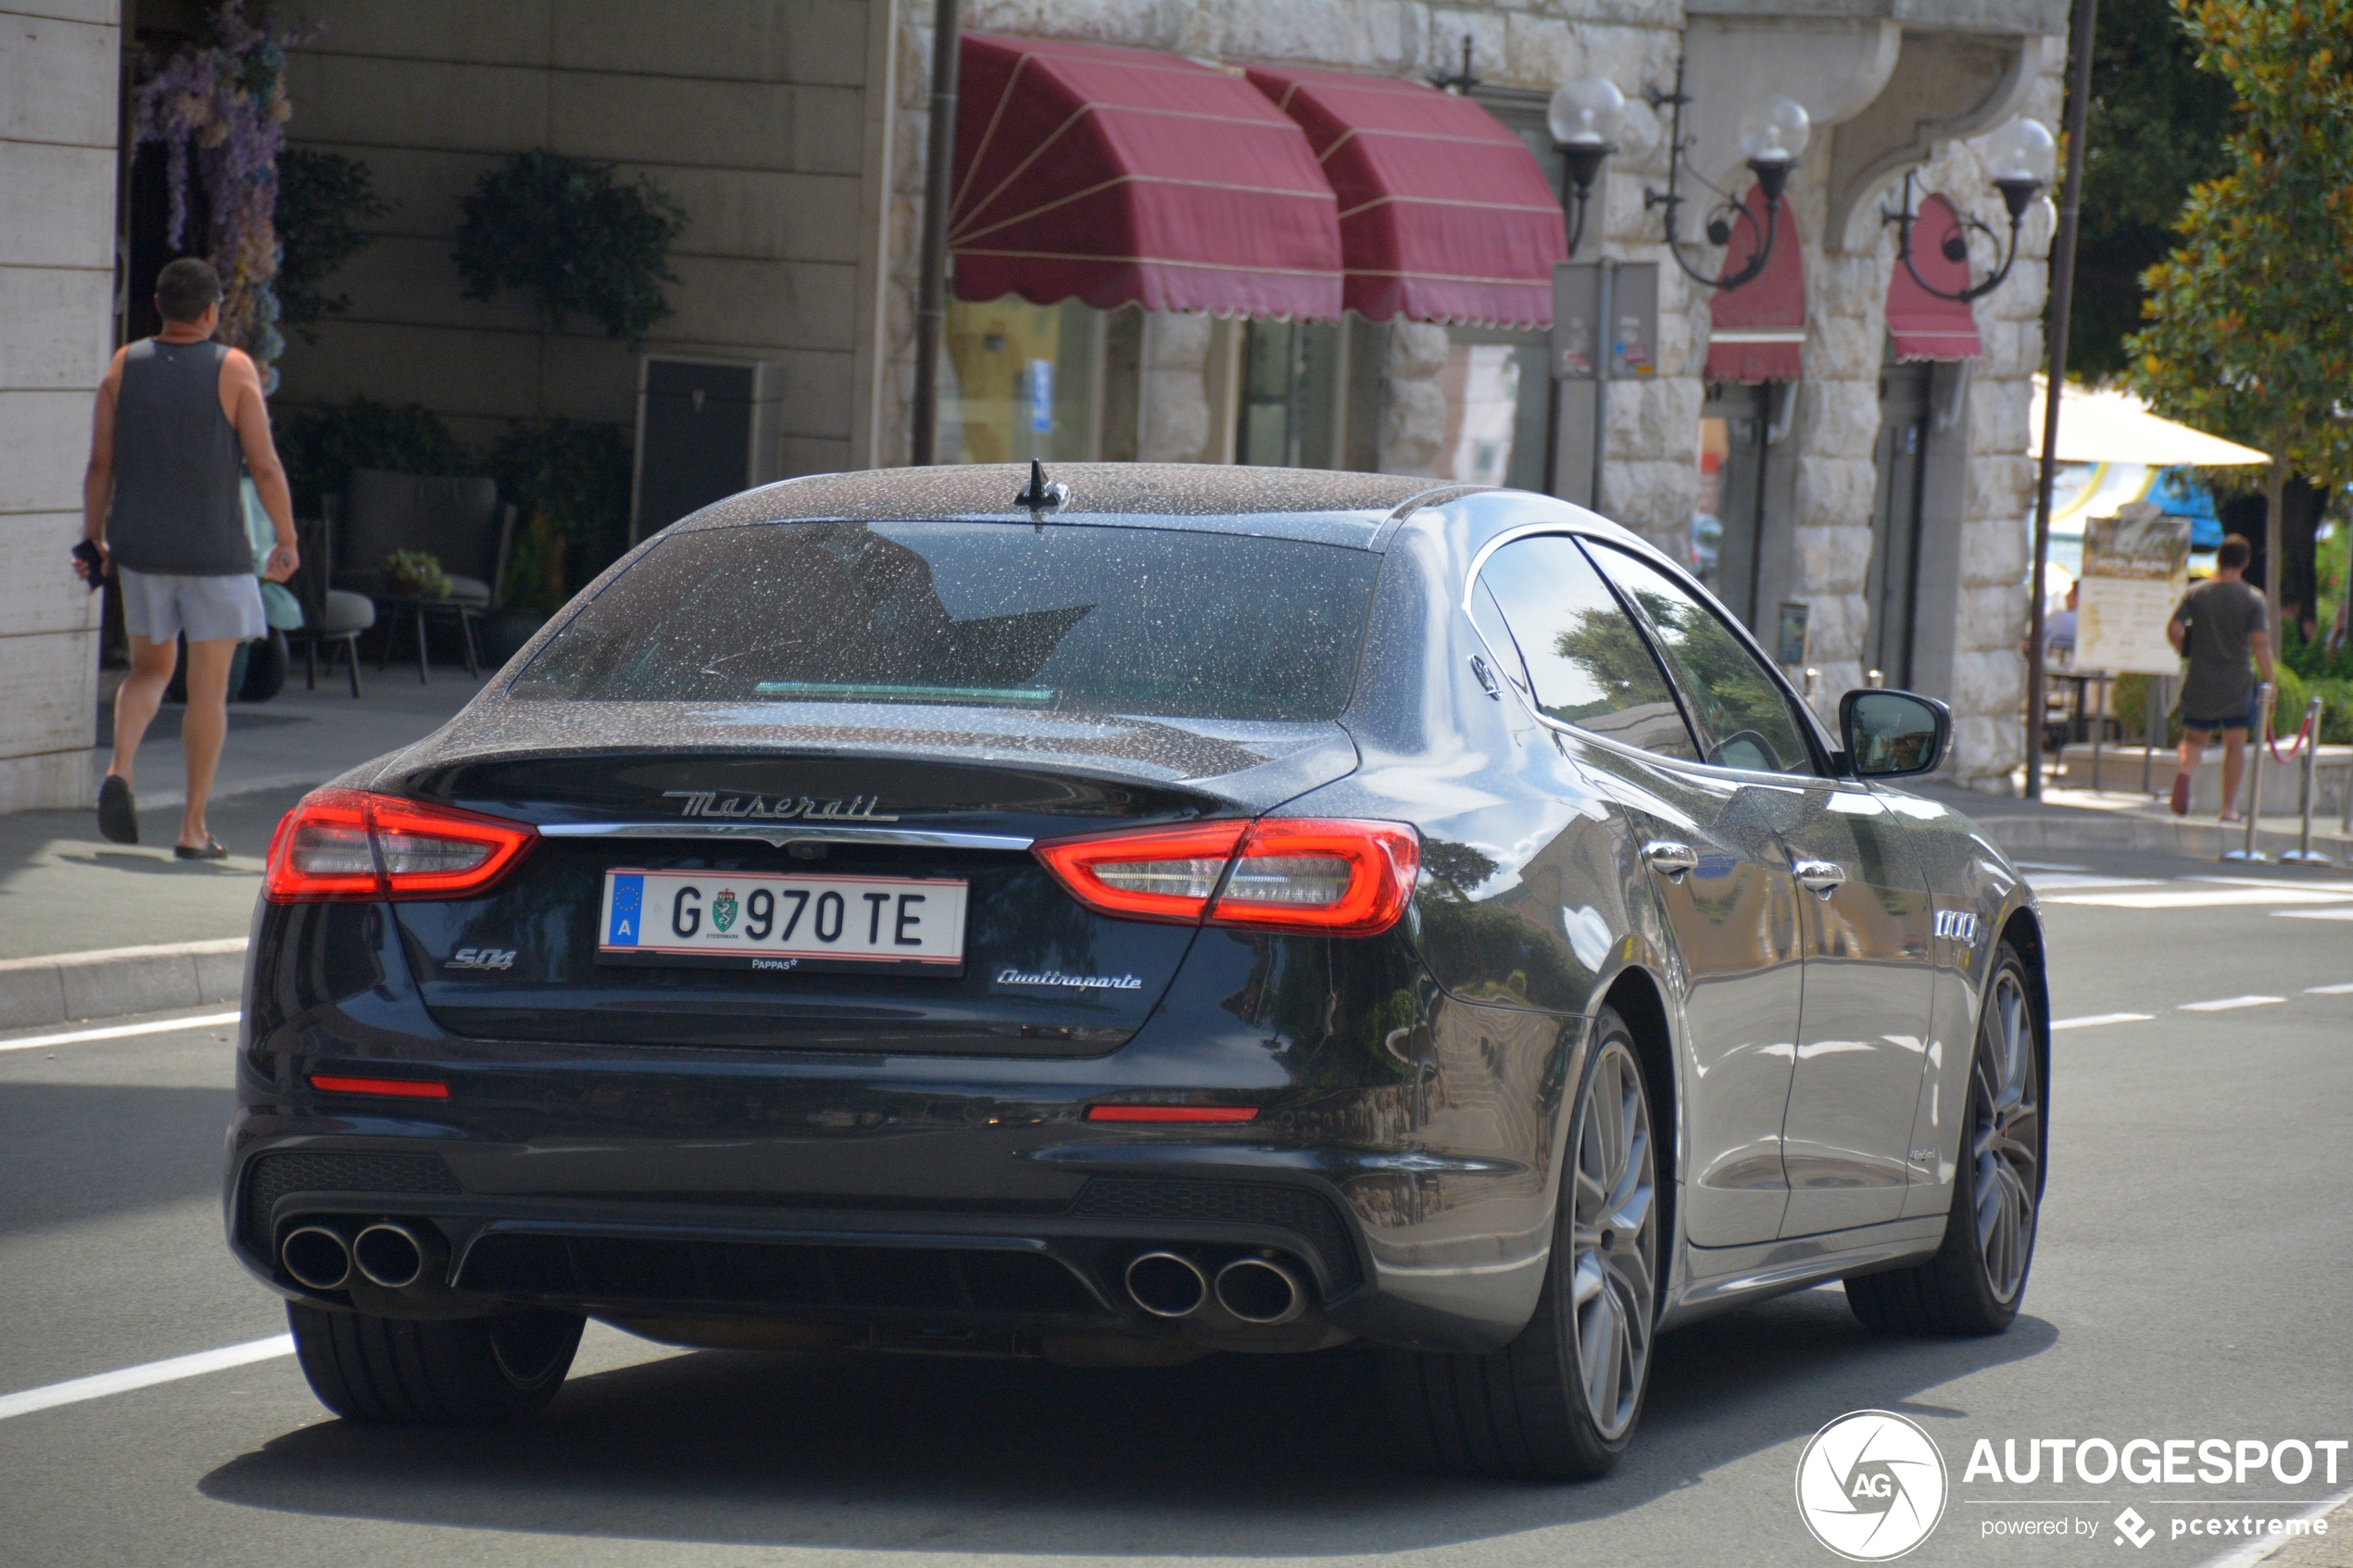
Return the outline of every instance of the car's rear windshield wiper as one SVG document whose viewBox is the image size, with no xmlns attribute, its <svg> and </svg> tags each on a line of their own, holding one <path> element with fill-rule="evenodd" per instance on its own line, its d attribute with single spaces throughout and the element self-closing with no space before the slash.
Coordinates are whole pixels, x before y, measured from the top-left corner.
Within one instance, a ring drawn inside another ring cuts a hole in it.
<svg viewBox="0 0 2353 1568">
<path fill-rule="evenodd" d="M 754 692 L 761 696 L 796 700 L 943 703 L 975 702 L 1026 706 L 1048 706 L 1054 702 L 1058 693 L 1052 688 L 986 688 L 876 684 L 847 684 L 783 681 L 756 683 Z"/>
</svg>

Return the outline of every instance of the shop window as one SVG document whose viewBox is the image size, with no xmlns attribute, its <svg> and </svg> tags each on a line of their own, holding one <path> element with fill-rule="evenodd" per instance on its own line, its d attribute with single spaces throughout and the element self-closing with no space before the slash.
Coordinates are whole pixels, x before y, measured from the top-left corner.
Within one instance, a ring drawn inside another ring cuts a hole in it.
<svg viewBox="0 0 2353 1568">
<path fill-rule="evenodd" d="M 1252 320 L 1244 327 L 1236 460 L 1241 464 L 1314 468 L 1340 468 L 1346 371 L 1342 331 L 1340 324 Z"/>
<path fill-rule="evenodd" d="M 1551 408 L 1546 335 L 1541 333 L 1451 327 L 1447 360 L 1437 380 L 1446 406 L 1446 421 L 1435 465 L 1437 478 L 1547 492 L 1547 426 Z"/>
<path fill-rule="evenodd" d="M 1104 315 L 1075 299 L 1044 307 L 1012 295 L 983 304 L 950 301 L 941 376 L 941 449 L 965 463 L 1093 459 L 1099 455 L 1102 437 L 1097 419 Z"/>
</svg>

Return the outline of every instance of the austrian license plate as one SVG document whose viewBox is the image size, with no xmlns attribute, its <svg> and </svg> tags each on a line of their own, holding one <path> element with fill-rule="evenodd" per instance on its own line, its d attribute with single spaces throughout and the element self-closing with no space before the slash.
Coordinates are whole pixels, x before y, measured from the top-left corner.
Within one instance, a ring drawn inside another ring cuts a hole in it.
<svg viewBox="0 0 2353 1568">
<path fill-rule="evenodd" d="M 777 971 L 862 972 L 891 967 L 947 979 L 962 974 L 967 884 L 960 880 L 616 869 L 605 873 L 598 961 Z"/>
</svg>

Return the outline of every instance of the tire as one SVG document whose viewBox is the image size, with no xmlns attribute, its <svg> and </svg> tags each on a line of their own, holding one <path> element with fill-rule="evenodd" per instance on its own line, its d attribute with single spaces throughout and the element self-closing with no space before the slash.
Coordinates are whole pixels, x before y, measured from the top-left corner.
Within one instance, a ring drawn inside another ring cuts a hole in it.
<svg viewBox="0 0 2353 1568">
<path fill-rule="evenodd" d="M 1632 1439 L 1646 1390 L 1655 1318 L 1660 1249 L 1655 1158 L 1648 1090 L 1630 1033 L 1614 1010 L 1604 1009 L 1596 1021 L 1595 1042 L 1574 1098 L 1553 1245 L 1539 1301 L 1529 1323 L 1508 1347 L 1482 1356 L 1384 1350 L 1381 1359 L 1384 1402 L 1408 1452 L 1426 1469 L 1528 1479 L 1593 1479 L 1608 1474 Z"/>
<path fill-rule="evenodd" d="M 2006 942 L 1997 950 L 1973 1058 L 1968 1124 L 1964 1130 L 1944 1238 L 1934 1257 L 1916 1266 L 1847 1279 L 1844 1284 L 1850 1310 L 1873 1330 L 1911 1335 L 1981 1336 L 2004 1332 L 2014 1320 L 2023 1297 L 2036 1236 L 2046 1152 L 2046 1127 L 2031 989 L 2024 964 Z"/>
<path fill-rule="evenodd" d="M 337 1415 L 355 1422 L 401 1425 L 496 1427 L 533 1417 L 555 1397 L 573 1359 L 585 1320 L 572 1314 L 533 1309 L 484 1318 L 410 1322 L 361 1313 L 332 1311 L 290 1301 L 287 1313 L 301 1367 L 317 1398 Z"/>
</svg>

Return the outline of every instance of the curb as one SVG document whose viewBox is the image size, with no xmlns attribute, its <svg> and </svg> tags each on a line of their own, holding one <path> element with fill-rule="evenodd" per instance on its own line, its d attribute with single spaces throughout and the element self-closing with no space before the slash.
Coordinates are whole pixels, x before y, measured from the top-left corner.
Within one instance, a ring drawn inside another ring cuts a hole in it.
<svg viewBox="0 0 2353 1568">
<path fill-rule="evenodd" d="M 2244 826 L 2158 820 L 2130 815 L 2087 816 L 2030 815 L 1990 815 L 1972 819 L 1979 832 L 2007 853 L 2027 850 L 2139 850 L 2218 861 L 2226 851 L 2242 848 L 2246 841 Z M 2297 833 L 2258 826 L 2258 848 L 2271 856 L 2297 847 Z M 2313 833 L 2313 848 L 2343 862 L 2353 853 L 2353 843 L 2332 833 Z"/>
<path fill-rule="evenodd" d="M 135 1013 L 175 1010 L 241 1000 L 247 937 L 237 937 L 0 960 L 0 1028 L 24 1027 Z"/>
</svg>

